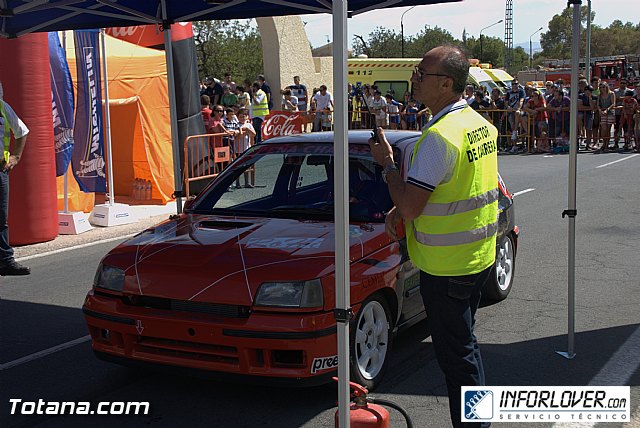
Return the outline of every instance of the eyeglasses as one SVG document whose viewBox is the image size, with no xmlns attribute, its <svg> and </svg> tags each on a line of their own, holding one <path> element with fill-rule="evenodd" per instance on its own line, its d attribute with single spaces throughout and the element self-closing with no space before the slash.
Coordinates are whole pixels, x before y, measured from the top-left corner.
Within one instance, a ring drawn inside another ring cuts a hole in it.
<svg viewBox="0 0 640 428">
<path fill-rule="evenodd" d="M 432 76 L 449 77 L 451 77 L 445 74 L 435 73 L 428 73 L 422 70 L 417 66 L 415 66 L 414 69 L 413 74 L 418 76 L 418 81 L 422 81 L 423 77 L 426 76 Z"/>
<path fill-rule="evenodd" d="M 214 110 L 216 112 L 222 112 L 220 113 L 224 112 L 224 110 L 218 109 Z"/>
</svg>

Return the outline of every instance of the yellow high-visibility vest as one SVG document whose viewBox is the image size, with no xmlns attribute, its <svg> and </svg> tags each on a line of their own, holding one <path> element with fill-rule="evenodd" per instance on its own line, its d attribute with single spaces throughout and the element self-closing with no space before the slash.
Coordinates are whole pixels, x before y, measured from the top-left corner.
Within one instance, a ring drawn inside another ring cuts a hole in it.
<svg viewBox="0 0 640 428">
<path fill-rule="evenodd" d="M 437 185 L 420 216 L 406 223 L 407 244 L 410 257 L 417 267 L 430 274 L 438 276 L 462 276 L 480 272 L 492 265 L 495 261 L 496 234 L 498 226 L 498 212 L 497 129 L 468 105 L 458 110 L 449 112 L 426 130 L 414 147 L 412 163 L 423 140 L 430 133 L 436 132 L 457 153 L 455 165 L 450 181 Z"/>
<path fill-rule="evenodd" d="M 260 89 L 256 92 L 258 96 L 261 92 L 263 96 L 264 95 L 263 99 L 261 103 L 256 105 L 254 103 L 252 113 L 253 117 L 264 117 L 268 115 L 269 114 L 268 101 L 266 93 Z"/>
<path fill-rule="evenodd" d="M 5 112 L 4 102 L 0 99 L 0 115 L 4 118 L 3 123 L 4 123 L 3 132 L 4 130 L 3 136 L 4 158 L 5 161 L 8 162 L 10 155 L 10 127 L 8 119 Z"/>
</svg>

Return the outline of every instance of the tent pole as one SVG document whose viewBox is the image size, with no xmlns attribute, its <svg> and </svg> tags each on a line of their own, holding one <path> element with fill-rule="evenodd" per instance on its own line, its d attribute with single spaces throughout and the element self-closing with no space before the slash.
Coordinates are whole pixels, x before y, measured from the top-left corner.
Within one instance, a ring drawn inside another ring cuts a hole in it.
<svg viewBox="0 0 640 428">
<path fill-rule="evenodd" d="M 578 91 L 578 73 L 580 54 L 580 24 L 581 0 L 568 0 L 568 7 L 573 5 L 573 18 L 571 74 L 571 96 L 570 119 L 570 143 L 569 166 L 568 209 L 562 212 L 562 217 L 569 216 L 568 245 L 568 346 L 566 352 L 556 351 L 561 355 L 569 360 L 575 358 L 574 346 L 575 324 L 575 218 L 577 214 L 576 203 L 577 159 L 578 146 L 577 123 Z"/>
<path fill-rule="evenodd" d="M 333 13 L 333 53 L 334 127 L 334 158 L 335 264 L 336 311 L 338 350 L 339 363 L 338 368 L 338 388 L 339 428 L 350 427 L 349 416 L 349 399 L 350 395 L 349 382 L 349 322 L 351 318 L 350 291 L 349 236 L 348 174 L 349 164 L 348 130 L 347 125 L 347 13 L 347 0 L 334 0 L 332 5 Z"/>
<path fill-rule="evenodd" d="M 68 166 L 64 173 L 63 177 L 64 181 L 64 195 L 63 199 L 64 203 L 64 214 L 69 213 L 68 189 L 68 174 L 69 168 Z M 63 50 L 65 57 L 66 62 L 66 31 L 62 31 L 62 44 Z"/>
<path fill-rule="evenodd" d="M 175 76 L 174 71 L 170 24 L 167 20 L 166 0 L 161 0 L 164 37 L 164 43 L 166 60 L 168 92 L 169 98 L 172 148 L 174 171 L 174 182 L 176 194 L 176 208 L 179 215 L 182 211 L 182 199 L 181 195 L 182 189 L 182 178 L 180 158 L 181 143 L 179 140 L 178 131 L 177 110 L 175 90 Z"/>
<path fill-rule="evenodd" d="M 113 180 L 113 163 L 110 118 L 109 94 L 108 89 L 108 82 L 107 61 L 105 43 L 105 31 L 103 27 L 100 31 L 101 35 L 101 49 L 103 69 L 104 92 L 106 121 L 106 138 L 108 158 L 107 170 L 108 178 L 108 185 L 109 205 L 113 207 L 115 199 L 115 194 Z"/>
</svg>

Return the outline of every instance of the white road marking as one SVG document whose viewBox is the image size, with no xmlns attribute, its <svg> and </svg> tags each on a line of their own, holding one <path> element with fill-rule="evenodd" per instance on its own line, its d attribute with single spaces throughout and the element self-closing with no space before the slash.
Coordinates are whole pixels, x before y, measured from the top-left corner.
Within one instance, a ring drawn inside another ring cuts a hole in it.
<svg viewBox="0 0 640 428">
<path fill-rule="evenodd" d="M 60 351 L 77 345 L 91 340 L 91 335 L 87 335 L 77 339 L 46 349 L 6 363 L 0 365 L 0 371 L 6 370 L 26 363 Z"/>
<path fill-rule="evenodd" d="M 618 350 L 611 357 L 594 378 L 589 382 L 589 386 L 617 386 L 628 385 L 631 378 L 640 365 L 640 361 L 637 356 L 640 354 L 640 327 L 638 327 Z M 556 423 L 552 427 L 561 428 L 591 428 L 595 426 L 597 422 L 584 422 L 582 423 Z"/>
<path fill-rule="evenodd" d="M 24 261 L 56 254 L 83 248 L 99 244 L 106 243 L 119 240 L 123 240 L 135 236 L 138 232 L 135 233 L 101 240 L 82 244 L 50 251 L 45 252 L 37 254 L 16 258 L 16 261 Z"/>
<path fill-rule="evenodd" d="M 626 156 L 626 157 L 601 165 L 600 165 L 595 168 L 601 168 L 627 160 L 635 157 L 640 156 L 640 154 L 633 154 L 629 156 Z"/>
<path fill-rule="evenodd" d="M 519 195 L 521 195 L 535 190 L 534 188 L 530 188 L 517 192 L 513 193 L 512 196 L 515 197 Z"/>
</svg>

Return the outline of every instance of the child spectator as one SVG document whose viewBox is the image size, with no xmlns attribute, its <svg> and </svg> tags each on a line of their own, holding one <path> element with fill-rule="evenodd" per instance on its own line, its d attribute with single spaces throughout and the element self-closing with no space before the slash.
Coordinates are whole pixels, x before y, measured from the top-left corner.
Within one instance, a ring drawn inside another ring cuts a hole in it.
<svg viewBox="0 0 640 428">
<path fill-rule="evenodd" d="M 404 120 L 406 125 L 406 129 L 411 130 L 417 130 L 417 116 L 418 110 L 415 99 L 410 99 L 407 106 L 405 110 Z"/>
<path fill-rule="evenodd" d="M 245 109 L 240 109 L 237 114 L 237 118 L 240 126 L 239 131 L 239 135 L 235 138 L 234 145 L 234 150 L 236 154 L 236 157 L 240 155 L 250 148 L 253 143 L 256 133 L 251 122 L 248 117 L 248 111 Z M 255 167 L 249 167 L 244 173 L 244 188 L 253 188 L 255 185 Z M 240 187 L 239 177 L 236 181 L 236 188 Z"/>
<path fill-rule="evenodd" d="M 282 110 L 287 111 L 294 112 L 298 111 L 298 98 L 292 95 L 292 90 L 287 88 L 281 91 L 282 95 L 282 99 L 281 103 L 282 107 Z"/>
<path fill-rule="evenodd" d="M 210 108 L 210 97 L 207 95 L 201 95 L 200 100 L 201 98 L 201 111 L 205 127 L 205 130 L 208 126 L 208 124 L 211 117 L 212 111 Z"/>
<path fill-rule="evenodd" d="M 374 92 L 373 100 L 369 106 L 372 114 L 375 116 L 376 126 L 381 127 L 387 129 L 388 125 L 387 104 L 385 99 L 381 97 L 381 92 L 377 88 Z"/>
<path fill-rule="evenodd" d="M 244 86 L 237 85 L 235 91 L 237 98 L 236 109 L 245 109 L 248 111 L 250 108 L 251 102 L 251 98 L 248 92 L 247 93 Z"/>
<path fill-rule="evenodd" d="M 386 94 L 385 98 L 387 105 L 387 111 L 389 115 L 389 123 L 390 129 L 398 129 L 400 122 L 400 109 L 402 106 L 402 104 L 395 100 L 391 94 Z"/>
</svg>

